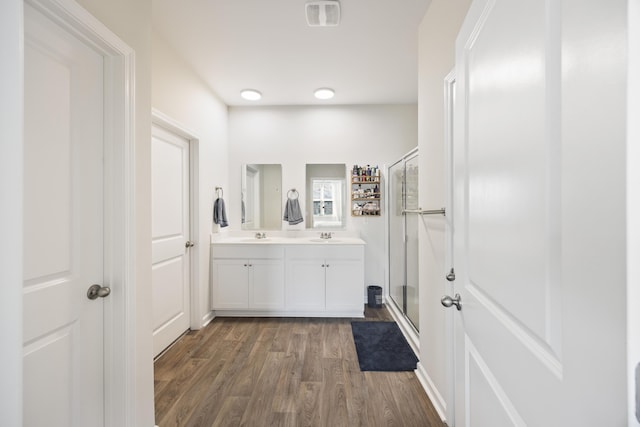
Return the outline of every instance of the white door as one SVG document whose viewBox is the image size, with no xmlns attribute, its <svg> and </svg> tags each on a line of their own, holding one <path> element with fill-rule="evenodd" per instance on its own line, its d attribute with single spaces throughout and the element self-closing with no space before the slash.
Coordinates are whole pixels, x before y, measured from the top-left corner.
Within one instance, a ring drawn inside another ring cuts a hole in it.
<svg viewBox="0 0 640 427">
<path fill-rule="evenodd" d="M 103 426 L 103 299 L 87 299 L 87 290 L 93 284 L 103 284 L 103 58 L 75 37 L 29 6 L 25 4 L 24 79 L 24 294 L 24 426 Z"/>
<path fill-rule="evenodd" d="M 455 173 L 455 291 L 461 295 L 462 311 L 455 311 L 456 341 L 456 426 L 621 426 L 626 424 L 626 390 L 624 366 L 624 212 L 624 178 L 623 128 L 619 112 L 624 103 L 624 68 L 617 61 L 624 56 L 624 26 L 618 19 L 619 2 L 561 2 L 478 0 L 473 3 L 457 39 L 454 165 Z"/>
<path fill-rule="evenodd" d="M 155 124 L 152 129 L 152 277 L 153 335 L 154 357 L 161 352 L 190 327 L 190 248 L 192 244 L 189 239 L 190 233 L 190 204 L 189 141 Z"/>
</svg>

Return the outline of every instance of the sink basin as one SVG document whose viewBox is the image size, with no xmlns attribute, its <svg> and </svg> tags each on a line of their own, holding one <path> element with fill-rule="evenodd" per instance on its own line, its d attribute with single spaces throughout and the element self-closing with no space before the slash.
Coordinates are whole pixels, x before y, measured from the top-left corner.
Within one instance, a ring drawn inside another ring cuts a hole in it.
<svg viewBox="0 0 640 427">
<path fill-rule="evenodd" d="M 340 241 L 339 239 L 335 239 L 333 238 L 329 239 L 315 238 L 314 239 L 310 239 L 311 242 L 320 243 L 339 243 Z"/>
</svg>

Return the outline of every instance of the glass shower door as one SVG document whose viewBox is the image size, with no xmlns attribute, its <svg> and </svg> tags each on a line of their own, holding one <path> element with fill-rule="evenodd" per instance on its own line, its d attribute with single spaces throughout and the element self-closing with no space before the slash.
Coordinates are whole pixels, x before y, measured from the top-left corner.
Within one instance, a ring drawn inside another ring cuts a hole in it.
<svg viewBox="0 0 640 427">
<path fill-rule="evenodd" d="M 405 258 L 405 241 L 404 218 L 403 212 L 404 208 L 404 161 L 400 161 L 389 168 L 390 182 L 390 188 L 389 195 L 390 199 L 389 212 L 389 284 L 390 288 L 389 291 L 391 299 L 400 310 L 405 311 L 405 267 L 406 263 Z"/>
<path fill-rule="evenodd" d="M 390 181 L 389 244 L 389 276 L 390 296 L 393 302 L 409 320 L 417 330 L 419 329 L 418 260 L 418 228 L 420 216 L 414 212 L 419 211 L 418 202 L 418 155 L 416 154 L 398 162 L 389 168 Z"/>
<path fill-rule="evenodd" d="M 417 330 L 419 329 L 419 260 L 418 256 L 419 248 L 419 244 L 418 240 L 420 215 L 415 213 L 406 213 L 405 218 L 406 242 L 406 291 L 405 295 L 406 307 L 405 314 Z M 405 209 L 408 211 L 419 211 L 419 183 L 418 154 L 406 161 L 405 166 Z"/>
</svg>

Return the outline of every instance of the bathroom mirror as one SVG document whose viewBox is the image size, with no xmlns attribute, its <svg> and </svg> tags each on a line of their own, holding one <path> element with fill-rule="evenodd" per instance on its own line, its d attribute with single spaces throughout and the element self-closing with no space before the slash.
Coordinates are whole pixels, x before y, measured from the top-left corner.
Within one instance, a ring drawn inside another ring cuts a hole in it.
<svg viewBox="0 0 640 427">
<path fill-rule="evenodd" d="M 308 228 L 318 229 L 319 228 L 342 228 L 345 226 L 346 210 L 346 164 L 306 164 L 306 223 Z"/>
<path fill-rule="evenodd" d="M 241 229 L 246 230 L 280 230 L 282 223 L 282 170 L 280 164 L 243 164 L 241 179 Z"/>
</svg>

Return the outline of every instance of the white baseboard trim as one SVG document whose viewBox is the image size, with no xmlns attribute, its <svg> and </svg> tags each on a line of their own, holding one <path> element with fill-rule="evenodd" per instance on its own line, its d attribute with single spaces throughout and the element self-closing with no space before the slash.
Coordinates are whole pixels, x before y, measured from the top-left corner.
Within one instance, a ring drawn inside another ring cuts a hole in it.
<svg viewBox="0 0 640 427">
<path fill-rule="evenodd" d="M 202 317 L 201 324 L 201 328 L 203 328 L 209 324 L 214 318 L 215 320 L 215 315 L 214 311 L 210 311 Z"/>
<path fill-rule="evenodd" d="M 423 388 L 427 394 L 438 414 L 443 422 L 447 422 L 446 417 L 446 404 L 442 396 L 438 391 L 423 365 L 418 361 L 417 368 L 415 371 L 417 377 Z"/>
<path fill-rule="evenodd" d="M 339 311 L 330 311 L 280 310 L 274 310 L 270 311 L 266 310 L 230 309 L 220 309 L 214 310 L 214 316 L 227 317 L 298 317 L 302 318 L 309 317 L 332 318 L 364 318 L 364 313 L 363 308 L 353 309 L 347 309 Z"/>
</svg>

